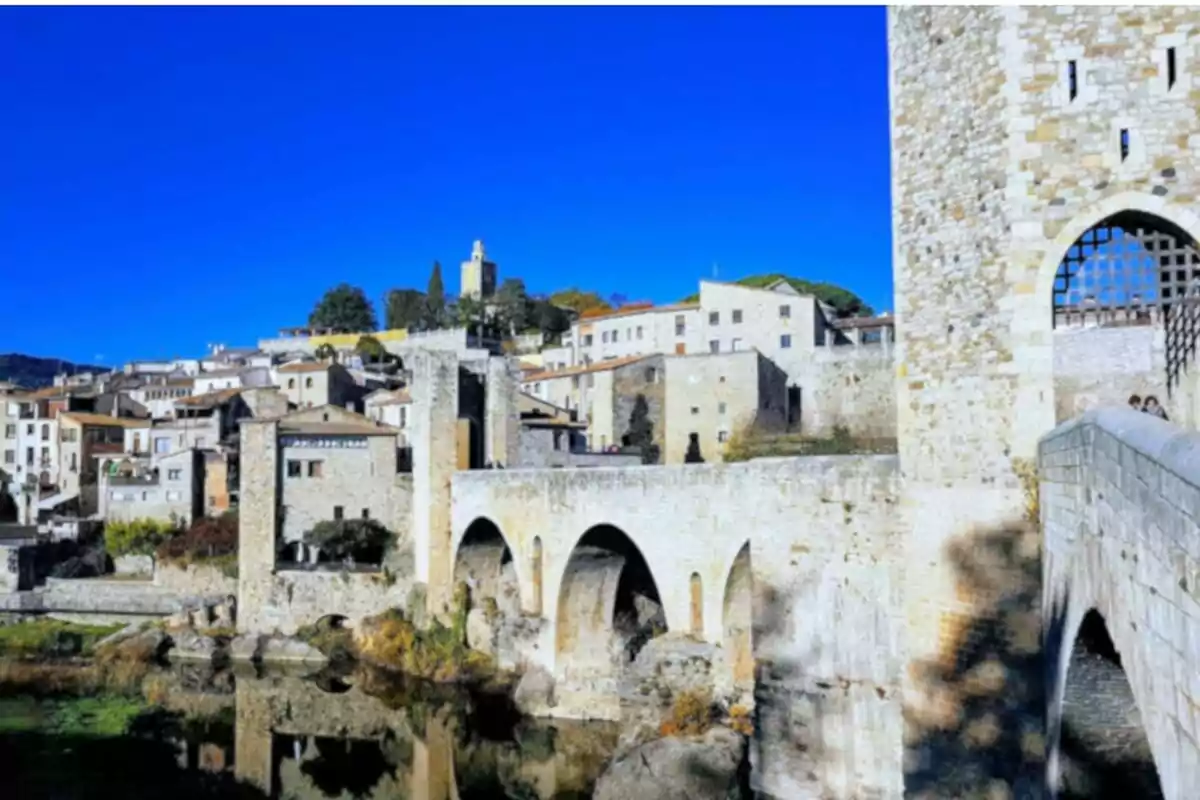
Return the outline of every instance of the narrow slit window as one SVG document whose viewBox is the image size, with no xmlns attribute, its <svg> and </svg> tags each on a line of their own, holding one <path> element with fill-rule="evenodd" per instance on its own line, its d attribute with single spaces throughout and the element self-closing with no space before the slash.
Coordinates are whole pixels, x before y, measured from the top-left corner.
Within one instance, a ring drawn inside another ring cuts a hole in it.
<svg viewBox="0 0 1200 800">
<path fill-rule="evenodd" d="M 1177 60 L 1175 47 L 1168 47 L 1166 53 L 1167 86 L 1169 90 L 1175 86 L 1177 78 Z"/>
<path fill-rule="evenodd" d="M 1078 95 L 1078 79 L 1077 62 L 1071 59 L 1068 63 L 1068 78 L 1069 100 L 1074 101 Z"/>
<path fill-rule="evenodd" d="M 1120 158 L 1122 162 L 1126 161 L 1128 159 L 1130 151 L 1130 133 L 1128 129 L 1120 129 Z"/>
</svg>

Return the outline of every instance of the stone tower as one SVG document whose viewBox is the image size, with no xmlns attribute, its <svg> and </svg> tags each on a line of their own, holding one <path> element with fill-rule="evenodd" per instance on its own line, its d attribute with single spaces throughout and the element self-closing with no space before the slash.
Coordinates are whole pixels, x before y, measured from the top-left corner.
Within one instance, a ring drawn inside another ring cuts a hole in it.
<svg viewBox="0 0 1200 800">
<path fill-rule="evenodd" d="M 470 258 L 462 262 L 460 269 L 461 281 L 460 296 L 486 300 L 494 295 L 497 283 L 497 267 L 495 263 L 487 260 L 482 240 L 477 240 L 473 243 L 472 252 Z"/>
<path fill-rule="evenodd" d="M 1055 426 L 1054 335 L 1060 302 L 1055 279 L 1074 247 L 1098 229 L 1124 229 L 1145 242 L 1170 241 L 1171 254 L 1195 269 L 1200 222 L 1194 210 L 1200 186 L 1200 76 L 1200 8 L 906 7 L 889 9 L 890 102 L 899 446 L 907 543 L 907 636 L 906 741 L 910 744 L 946 712 L 931 665 L 944 669 L 967 644 L 969 623 L 991 599 L 977 594 L 949 553 L 977 551 L 982 536 L 1019 524 L 1027 502 L 1019 474 L 1034 458 L 1037 439 Z M 1170 302 L 1172 271 L 1152 269 L 1161 305 Z"/>
</svg>

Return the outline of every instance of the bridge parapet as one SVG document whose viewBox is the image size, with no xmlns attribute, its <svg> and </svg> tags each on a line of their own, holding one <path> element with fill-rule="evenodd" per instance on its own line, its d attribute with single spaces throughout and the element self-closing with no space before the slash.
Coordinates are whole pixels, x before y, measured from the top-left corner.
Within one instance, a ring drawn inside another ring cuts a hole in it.
<svg viewBox="0 0 1200 800">
<path fill-rule="evenodd" d="M 1052 781 L 1057 774 L 1060 727 L 1072 647 L 1085 615 L 1094 610 L 1103 617 L 1133 694 L 1166 797 L 1183 797 L 1200 782 L 1200 674 L 1195 665 L 1200 662 L 1200 435 L 1148 415 L 1123 408 L 1096 409 L 1052 430 L 1039 442 L 1040 510 L 1044 536 L 1043 609 L 1049 633 L 1046 641 L 1050 683 L 1048 703 Z"/>
</svg>

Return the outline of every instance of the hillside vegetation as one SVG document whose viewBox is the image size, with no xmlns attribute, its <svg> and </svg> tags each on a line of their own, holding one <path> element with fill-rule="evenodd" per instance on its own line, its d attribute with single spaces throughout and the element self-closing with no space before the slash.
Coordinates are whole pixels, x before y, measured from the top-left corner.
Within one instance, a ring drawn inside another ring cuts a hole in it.
<svg viewBox="0 0 1200 800">
<path fill-rule="evenodd" d="M 856 294 L 842 287 L 826 282 L 814 282 L 777 273 L 764 274 L 748 276 L 733 282 L 739 285 L 755 288 L 764 288 L 780 280 L 786 281 L 799 293 L 816 297 L 834 308 L 839 317 L 871 316 L 875 313 L 873 308 L 867 304 Z M 682 302 L 698 302 L 699 294 L 695 293 L 683 298 Z"/>
<path fill-rule="evenodd" d="M 91 371 L 107 372 L 109 368 L 78 364 L 54 358 L 43 358 L 14 353 L 0 354 L 0 381 L 10 381 L 27 388 L 37 388 L 52 385 L 54 377 L 64 370 L 72 373 Z"/>
</svg>

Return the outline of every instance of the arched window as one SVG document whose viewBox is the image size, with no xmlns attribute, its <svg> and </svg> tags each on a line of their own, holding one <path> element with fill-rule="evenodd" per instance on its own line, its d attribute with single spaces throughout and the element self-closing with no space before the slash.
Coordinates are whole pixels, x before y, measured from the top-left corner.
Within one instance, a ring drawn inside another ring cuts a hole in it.
<svg viewBox="0 0 1200 800">
<path fill-rule="evenodd" d="M 704 633 L 703 616 L 703 602 L 702 581 L 700 575 L 694 572 L 690 579 L 690 630 L 693 636 L 702 638 Z"/>
</svg>

